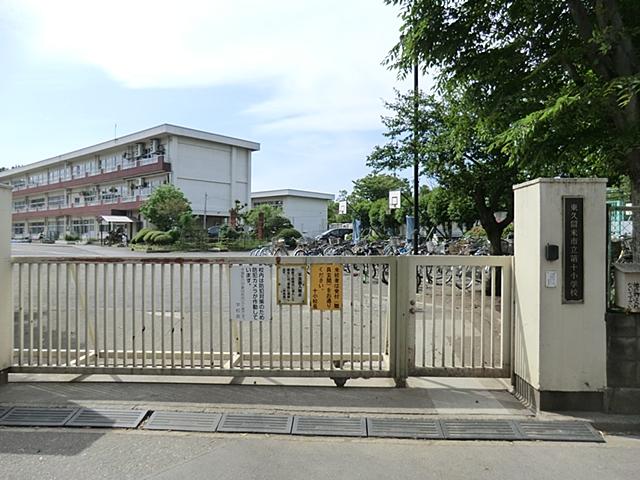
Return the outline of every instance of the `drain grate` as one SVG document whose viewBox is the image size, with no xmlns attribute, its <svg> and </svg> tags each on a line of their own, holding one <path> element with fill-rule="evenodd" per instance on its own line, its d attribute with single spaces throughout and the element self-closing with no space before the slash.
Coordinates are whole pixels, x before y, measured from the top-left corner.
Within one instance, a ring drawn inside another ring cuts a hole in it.
<svg viewBox="0 0 640 480">
<path fill-rule="evenodd" d="M 75 427 L 101 427 L 124 428 L 137 428 L 149 410 L 127 410 L 105 409 L 99 409 L 81 408 L 66 424 L 66 426 Z"/>
<path fill-rule="evenodd" d="M 193 431 L 208 432 L 215 432 L 218 425 L 223 415 L 215 413 L 191 412 L 180 412 L 156 411 L 145 424 L 143 428 L 153 430 Z"/>
<path fill-rule="evenodd" d="M 0 407 L 0 418 L 2 418 L 10 409 L 9 407 Z"/>
<path fill-rule="evenodd" d="M 517 440 L 521 439 L 521 435 L 512 421 L 504 420 L 442 420 L 441 423 L 443 433 L 445 438 L 459 440 Z"/>
<path fill-rule="evenodd" d="M 368 436 L 373 437 L 413 438 L 418 439 L 443 439 L 444 437 L 441 426 L 439 421 L 435 420 L 407 419 L 379 418 L 367 418 L 367 426 Z"/>
<path fill-rule="evenodd" d="M 296 417 L 294 419 L 292 434 L 297 435 L 317 435 L 362 437 L 367 436 L 367 426 L 365 418 L 337 417 Z"/>
<path fill-rule="evenodd" d="M 522 437 L 527 440 L 566 441 L 589 442 L 604 442 L 602 435 L 589 424 L 585 422 L 566 422 L 556 421 L 546 422 L 524 421 L 518 421 L 516 424 L 522 434 Z"/>
<path fill-rule="evenodd" d="M 289 416 L 275 415 L 234 414 L 224 414 L 218 426 L 217 431 L 220 432 L 245 433 L 263 433 L 286 434 L 292 433 L 291 432 L 293 418 Z"/>
<path fill-rule="evenodd" d="M 49 426 L 53 427 L 60 426 L 64 426 L 66 423 L 78 410 L 77 408 L 52 408 L 30 407 L 14 407 L 0 419 L 0 425 L 25 426 Z"/>
</svg>

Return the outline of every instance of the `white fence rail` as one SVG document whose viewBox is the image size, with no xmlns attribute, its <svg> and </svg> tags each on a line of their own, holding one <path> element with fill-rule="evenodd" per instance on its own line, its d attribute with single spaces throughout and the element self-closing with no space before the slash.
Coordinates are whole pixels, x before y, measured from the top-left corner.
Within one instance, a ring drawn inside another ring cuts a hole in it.
<svg viewBox="0 0 640 480">
<path fill-rule="evenodd" d="M 344 257 L 234 258 L 24 258 L 14 258 L 14 355 L 12 371 L 36 372 L 139 373 L 210 375 L 328 376 L 334 378 L 389 376 L 391 363 L 388 354 L 388 336 L 390 331 L 389 286 L 375 272 L 389 271 L 389 259 L 378 257 L 350 258 L 346 264 Z M 309 305 L 277 305 L 273 288 L 272 321 L 231 321 L 229 265 L 255 264 L 272 265 L 342 263 L 344 307 L 338 311 L 313 311 Z"/>
<path fill-rule="evenodd" d="M 394 377 L 400 384 L 409 375 L 510 376 L 511 348 L 511 297 L 512 258 L 508 257 L 410 256 L 402 257 L 281 257 L 159 258 L 13 257 L 14 334 L 12 372 L 53 373 L 81 373 L 331 377 L 340 385 L 348 378 L 381 376 Z M 232 321 L 230 269 L 232 265 L 270 265 L 272 285 L 276 286 L 276 265 L 334 264 L 341 264 L 343 302 L 339 310 L 327 311 L 313 310 L 310 305 L 277 305 L 277 288 L 271 288 L 271 321 Z"/>
</svg>

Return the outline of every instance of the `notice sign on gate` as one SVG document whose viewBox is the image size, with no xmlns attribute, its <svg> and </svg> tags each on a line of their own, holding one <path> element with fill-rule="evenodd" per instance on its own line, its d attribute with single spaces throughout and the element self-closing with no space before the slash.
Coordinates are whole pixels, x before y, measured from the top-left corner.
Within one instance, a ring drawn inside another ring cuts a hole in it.
<svg viewBox="0 0 640 480">
<path fill-rule="evenodd" d="M 277 300 L 278 304 L 293 305 L 303 305 L 307 303 L 307 299 L 306 266 L 292 266 L 278 265 L 277 270 Z"/>
<path fill-rule="evenodd" d="M 311 267 L 311 308 L 314 310 L 340 310 L 342 307 L 342 264 L 313 264 Z"/>
<path fill-rule="evenodd" d="M 271 284 L 272 280 L 271 271 L 271 267 L 267 265 L 230 265 L 230 297 L 231 317 L 233 320 L 246 321 L 271 321 Z"/>
</svg>

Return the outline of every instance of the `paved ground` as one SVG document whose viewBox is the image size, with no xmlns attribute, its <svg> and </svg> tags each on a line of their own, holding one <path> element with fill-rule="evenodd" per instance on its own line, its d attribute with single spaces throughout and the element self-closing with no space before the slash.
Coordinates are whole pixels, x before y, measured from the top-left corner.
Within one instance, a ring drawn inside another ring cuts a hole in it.
<svg viewBox="0 0 640 480">
<path fill-rule="evenodd" d="M 532 479 L 597 480 L 637 479 L 640 468 L 640 437 L 608 436 L 605 444 L 509 442 L 462 442 L 284 437 L 261 435 L 231 435 L 100 430 L 42 429 L 0 429 L 0 470 L 3 480 L 32 478 L 45 479 L 150 479 L 298 479 L 319 480 L 348 478 L 369 480 L 414 478 L 427 479 Z"/>
</svg>

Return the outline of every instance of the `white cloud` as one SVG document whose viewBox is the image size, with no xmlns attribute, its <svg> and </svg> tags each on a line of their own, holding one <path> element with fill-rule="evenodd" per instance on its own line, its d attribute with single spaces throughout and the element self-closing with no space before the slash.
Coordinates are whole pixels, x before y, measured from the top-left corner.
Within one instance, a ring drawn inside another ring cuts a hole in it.
<svg viewBox="0 0 640 480">
<path fill-rule="evenodd" d="M 397 39 L 399 23 L 394 9 L 377 0 L 244 0 L 210 1 L 203 0 L 125 1 L 24 0 L 12 4 L 12 19 L 30 32 L 28 37 L 34 51 L 44 59 L 68 61 L 97 66 L 117 81 L 130 88 L 181 88 L 199 86 L 268 84 L 273 90 L 270 97 L 250 107 L 245 113 L 255 119 L 260 131 L 352 131 L 380 129 L 381 98 L 391 98 L 396 77 L 379 64 Z"/>
</svg>

